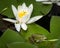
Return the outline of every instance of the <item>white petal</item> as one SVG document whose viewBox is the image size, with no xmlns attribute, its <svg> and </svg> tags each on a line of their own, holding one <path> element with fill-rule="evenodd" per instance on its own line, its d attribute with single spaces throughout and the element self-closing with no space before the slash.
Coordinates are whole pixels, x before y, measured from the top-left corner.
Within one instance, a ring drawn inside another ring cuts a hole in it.
<svg viewBox="0 0 60 48">
<path fill-rule="evenodd" d="M 29 9 L 30 13 L 32 13 L 33 9 L 33 4 L 30 4 Z"/>
<path fill-rule="evenodd" d="M 25 18 L 24 16 L 23 19 L 27 21 L 24 22 L 27 22 L 29 20 L 33 10 L 33 4 L 29 4 L 31 5 L 28 7 L 28 13 Z"/>
<path fill-rule="evenodd" d="M 25 9 L 22 9 L 28 11 L 28 14 L 22 18 L 22 20 L 25 24 L 30 18 L 31 14 L 33 10 L 33 4 L 32 4 L 27 8 L 24 2 L 23 5 L 24 7 L 25 5 Z"/>
<path fill-rule="evenodd" d="M 22 8 L 26 8 L 27 7 L 25 3 L 23 3 L 22 6 Z"/>
<path fill-rule="evenodd" d="M 18 9 L 19 12 L 25 10 L 27 10 L 28 9 L 25 3 L 24 3 L 20 6 L 19 4 Z"/>
<path fill-rule="evenodd" d="M 28 16 L 25 16 L 20 20 L 24 23 L 28 22 L 27 21 Z"/>
<path fill-rule="evenodd" d="M 20 4 L 18 7 L 18 12 L 20 10 L 22 6 Z"/>
<path fill-rule="evenodd" d="M 44 16 L 36 16 L 32 18 L 26 23 L 28 24 L 32 23 L 38 20 Z"/>
<path fill-rule="evenodd" d="M 18 11 L 20 11 L 26 8 L 27 7 L 25 3 L 23 3 L 23 4 L 18 6 Z"/>
<path fill-rule="evenodd" d="M 17 19 L 18 19 L 17 12 L 18 12 L 15 6 L 13 4 L 12 6 L 12 10 L 16 18 Z"/>
<path fill-rule="evenodd" d="M 15 24 L 15 27 L 18 32 L 19 32 L 21 28 L 20 25 L 21 24 Z"/>
<path fill-rule="evenodd" d="M 44 4 L 52 4 L 52 2 L 41 2 Z"/>
<path fill-rule="evenodd" d="M 29 15 L 29 14 L 28 10 L 29 12 L 28 8 L 24 2 L 22 5 L 23 6 L 18 6 L 19 10 L 18 8 L 19 13 L 21 11 L 27 11 L 28 12 L 25 16 L 21 18 L 18 16 L 20 19 L 17 21 L 22 22 L 26 22 Z"/>
<path fill-rule="evenodd" d="M 33 9 L 33 4 L 30 4 L 29 9 L 29 14 L 30 12 L 29 18 L 31 16 Z"/>
<path fill-rule="evenodd" d="M 18 9 L 19 12 L 22 11 L 28 10 L 28 8 L 24 2 L 21 6 L 19 4 Z"/>
<path fill-rule="evenodd" d="M 3 20 L 8 21 L 14 23 L 18 22 L 17 21 L 12 19 L 4 18 L 3 19 Z"/>
<path fill-rule="evenodd" d="M 27 30 L 27 25 L 24 23 L 22 23 L 21 26 L 23 30 Z"/>
</svg>

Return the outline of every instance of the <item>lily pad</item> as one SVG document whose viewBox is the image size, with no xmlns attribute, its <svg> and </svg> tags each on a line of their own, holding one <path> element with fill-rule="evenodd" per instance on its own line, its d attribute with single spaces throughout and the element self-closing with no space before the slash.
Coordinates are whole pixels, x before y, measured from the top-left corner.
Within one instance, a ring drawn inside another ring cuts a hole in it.
<svg viewBox="0 0 60 48">
<path fill-rule="evenodd" d="M 23 37 L 27 39 L 32 35 L 35 34 L 42 34 L 47 36 L 49 33 L 47 30 L 40 26 L 34 23 L 33 24 L 29 24 L 28 26 L 28 30 L 27 31 L 23 31 L 19 34 L 22 34 Z"/>
<path fill-rule="evenodd" d="M 53 16 L 50 23 L 50 29 L 51 27 L 50 31 L 51 29 L 51 34 L 52 38 L 60 38 L 60 17 L 58 16 Z"/>
<path fill-rule="evenodd" d="M 58 41 L 53 41 L 55 42 L 51 41 L 53 42 L 43 42 L 39 44 L 38 43 L 39 48 L 59 48 L 60 46 L 60 17 L 56 16 L 53 16 L 50 23 L 50 28 L 51 32 L 48 36 L 48 39 L 58 39 Z"/>
<path fill-rule="evenodd" d="M 1 37 L 1 39 L 4 43 L 9 44 L 7 43 L 18 42 L 24 42 L 24 39 L 16 32 L 9 29 L 8 30 L 4 32 L 4 33 Z"/>
<path fill-rule="evenodd" d="M 7 47 L 4 42 L 0 39 L 0 48 L 7 48 Z"/>
<path fill-rule="evenodd" d="M 8 48 L 36 48 L 38 47 L 29 43 L 23 42 L 15 42 L 10 44 L 9 43 Z"/>
</svg>

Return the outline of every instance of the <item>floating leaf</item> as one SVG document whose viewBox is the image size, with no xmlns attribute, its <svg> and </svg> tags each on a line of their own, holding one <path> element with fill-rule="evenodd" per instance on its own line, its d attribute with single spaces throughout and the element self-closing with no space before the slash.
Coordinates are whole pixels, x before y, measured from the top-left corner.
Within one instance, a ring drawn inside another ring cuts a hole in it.
<svg viewBox="0 0 60 48">
<path fill-rule="evenodd" d="M 6 44 L 0 39 L 0 48 L 7 48 Z"/>
<path fill-rule="evenodd" d="M 16 42 L 24 42 L 24 40 L 18 33 L 13 31 L 9 29 L 8 30 L 4 32 L 5 33 L 1 36 L 1 40 L 5 43 L 9 43 Z"/>
<path fill-rule="evenodd" d="M 47 35 L 48 37 L 48 41 L 49 39 L 50 41 L 49 43 L 49 41 L 43 42 L 39 44 L 38 43 L 39 48 L 59 48 L 60 46 L 60 17 L 57 16 L 53 16 L 50 23 L 50 27 L 51 33 Z M 56 41 L 54 40 L 50 40 L 50 39 L 59 39 Z"/>
<path fill-rule="evenodd" d="M 51 38 L 60 38 L 60 17 L 56 16 L 53 16 L 50 23 L 50 26 L 51 30 L 50 28 L 51 32 Z"/>
<path fill-rule="evenodd" d="M 38 47 L 29 43 L 23 42 L 13 42 L 15 43 L 8 44 L 8 48 L 36 48 Z"/>
<path fill-rule="evenodd" d="M 60 40 L 56 43 L 55 48 L 60 48 Z"/>
<path fill-rule="evenodd" d="M 29 24 L 28 26 L 28 30 L 26 31 L 22 31 L 21 33 L 23 37 L 24 35 L 24 38 L 28 39 L 30 37 L 34 34 L 43 34 L 47 36 L 49 33 L 47 30 L 40 26 L 34 23 L 33 24 Z"/>
</svg>

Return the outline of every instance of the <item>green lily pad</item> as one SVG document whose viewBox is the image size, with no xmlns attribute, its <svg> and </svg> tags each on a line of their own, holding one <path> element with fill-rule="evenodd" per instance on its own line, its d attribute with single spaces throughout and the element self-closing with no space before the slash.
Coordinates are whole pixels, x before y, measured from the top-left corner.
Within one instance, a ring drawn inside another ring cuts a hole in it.
<svg viewBox="0 0 60 48">
<path fill-rule="evenodd" d="M 8 48 L 36 48 L 38 47 L 29 43 L 23 42 L 13 42 L 15 43 L 8 44 Z"/>
<path fill-rule="evenodd" d="M 9 29 L 8 30 L 7 29 L 1 37 L 0 40 L 0 48 L 7 48 L 7 44 L 14 42 L 24 42 L 25 40 L 16 32 Z"/>
<path fill-rule="evenodd" d="M 1 37 L 1 39 L 4 43 L 9 44 L 7 43 L 18 42 L 24 42 L 24 39 L 16 32 L 9 29 L 8 30 L 4 32 L 4 33 Z"/>
<path fill-rule="evenodd" d="M 44 12 L 44 15 L 48 14 L 52 8 L 52 5 L 43 5 L 43 3 L 41 8 L 42 9 L 40 9 L 43 14 Z"/>
<path fill-rule="evenodd" d="M 51 37 L 54 38 L 60 38 L 60 17 L 56 16 L 53 16 L 51 20 L 50 26 L 51 30 L 50 28 L 51 32 Z"/>
<path fill-rule="evenodd" d="M 21 33 L 24 38 L 28 39 L 31 35 L 36 34 L 41 34 L 46 35 L 46 36 L 48 40 L 51 39 L 60 39 L 60 17 L 54 16 L 53 16 L 50 23 L 50 27 L 51 33 L 48 33 L 48 31 L 42 27 L 38 25 L 34 24 L 32 24 L 28 25 L 28 30 L 26 31 L 22 31 Z M 58 44 L 59 45 L 57 42 L 59 41 L 53 41 L 51 42 L 43 42 L 39 44 L 38 45 L 39 48 L 56 48 L 54 47 Z M 59 47 L 58 45 L 57 47 Z M 49 45 L 48 46 L 48 44 L 49 44 Z"/>
<path fill-rule="evenodd" d="M 60 40 L 56 43 L 55 48 L 60 48 Z"/>
<path fill-rule="evenodd" d="M 23 31 L 19 34 L 22 34 L 23 37 L 27 39 L 32 35 L 35 34 L 42 34 L 47 36 L 49 33 L 47 30 L 40 26 L 34 23 L 33 24 L 29 24 L 28 26 L 28 30 L 27 31 Z"/>
<path fill-rule="evenodd" d="M 39 44 L 38 43 L 39 48 L 60 48 L 60 17 L 56 16 L 53 16 L 50 23 L 50 28 L 51 32 L 52 33 L 48 34 L 48 39 L 58 39 L 58 41 L 53 41 L 55 42 L 51 41 L 53 42 L 43 42 Z"/>
<path fill-rule="evenodd" d="M 7 48 L 7 47 L 1 39 L 0 40 L 0 48 Z"/>
</svg>

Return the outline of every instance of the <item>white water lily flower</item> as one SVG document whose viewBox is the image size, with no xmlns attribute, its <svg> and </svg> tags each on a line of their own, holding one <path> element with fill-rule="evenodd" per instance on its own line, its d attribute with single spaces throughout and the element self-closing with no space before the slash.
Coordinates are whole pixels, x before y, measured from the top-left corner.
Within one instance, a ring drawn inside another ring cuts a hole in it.
<svg viewBox="0 0 60 48">
<path fill-rule="evenodd" d="M 44 16 L 36 16 L 32 18 L 30 18 L 31 14 L 33 10 L 33 4 L 30 4 L 30 6 L 28 8 L 24 2 L 20 7 L 19 5 L 17 10 L 16 8 L 13 4 L 12 6 L 12 10 L 14 14 L 14 15 L 16 18 L 16 20 L 4 18 L 2 19 L 13 23 L 14 23 L 16 30 L 19 32 L 22 27 L 23 30 L 27 30 L 27 25 L 25 24 L 29 24 L 34 22 L 38 20 Z"/>
</svg>

